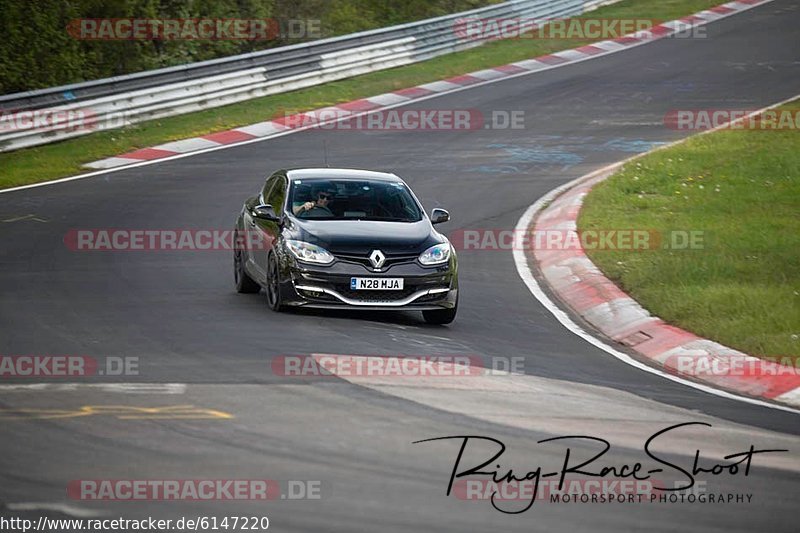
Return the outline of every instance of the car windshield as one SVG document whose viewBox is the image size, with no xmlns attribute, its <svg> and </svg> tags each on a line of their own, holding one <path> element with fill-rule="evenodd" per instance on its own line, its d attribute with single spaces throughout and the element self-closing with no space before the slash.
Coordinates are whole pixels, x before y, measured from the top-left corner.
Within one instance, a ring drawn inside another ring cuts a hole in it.
<svg viewBox="0 0 800 533">
<path fill-rule="evenodd" d="M 290 193 L 292 213 L 302 219 L 339 220 L 366 220 L 404 222 L 416 222 L 422 219 L 421 209 L 406 186 L 401 182 L 375 180 L 335 179 L 319 179 L 293 180 Z"/>
</svg>

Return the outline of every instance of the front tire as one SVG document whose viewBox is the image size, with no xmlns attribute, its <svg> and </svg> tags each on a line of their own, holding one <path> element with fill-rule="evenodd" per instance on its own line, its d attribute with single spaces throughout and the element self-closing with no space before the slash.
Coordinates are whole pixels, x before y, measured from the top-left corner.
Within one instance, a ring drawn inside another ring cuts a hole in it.
<svg viewBox="0 0 800 533">
<path fill-rule="evenodd" d="M 268 305 L 273 311 L 280 312 L 284 307 L 282 300 L 280 289 L 279 269 L 277 259 L 274 253 L 270 253 L 267 262 L 267 271 L 265 291 Z"/>
<path fill-rule="evenodd" d="M 234 268 L 235 288 L 238 293 L 257 293 L 261 288 L 247 273 L 244 267 L 244 259 L 241 250 L 234 250 Z"/>
<path fill-rule="evenodd" d="M 442 325 L 449 324 L 454 321 L 457 313 L 458 303 L 457 299 L 453 308 L 445 309 L 422 311 L 423 317 L 426 323 L 434 325 Z"/>
</svg>

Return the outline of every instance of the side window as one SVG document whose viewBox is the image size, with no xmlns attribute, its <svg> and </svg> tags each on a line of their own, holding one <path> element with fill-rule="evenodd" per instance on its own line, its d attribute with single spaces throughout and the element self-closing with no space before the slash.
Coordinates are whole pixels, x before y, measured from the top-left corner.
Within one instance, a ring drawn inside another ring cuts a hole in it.
<svg viewBox="0 0 800 533">
<path fill-rule="evenodd" d="M 286 179 L 282 177 L 277 177 L 275 184 L 271 191 L 269 193 L 267 203 L 271 204 L 276 214 L 280 216 L 282 214 L 283 210 L 286 193 Z"/>
</svg>

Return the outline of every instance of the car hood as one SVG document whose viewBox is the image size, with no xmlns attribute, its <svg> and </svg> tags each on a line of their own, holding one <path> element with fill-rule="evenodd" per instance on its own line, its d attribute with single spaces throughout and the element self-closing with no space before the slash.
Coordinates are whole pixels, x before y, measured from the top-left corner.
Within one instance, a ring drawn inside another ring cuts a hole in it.
<svg viewBox="0 0 800 533">
<path fill-rule="evenodd" d="M 434 230 L 427 219 L 412 223 L 354 220 L 322 220 L 318 221 L 294 219 L 292 226 L 285 237 L 313 243 L 323 247 L 335 254 L 349 254 L 368 255 L 372 250 L 379 249 L 384 253 L 390 255 L 417 254 L 434 245 L 445 241 L 444 237 Z"/>
</svg>

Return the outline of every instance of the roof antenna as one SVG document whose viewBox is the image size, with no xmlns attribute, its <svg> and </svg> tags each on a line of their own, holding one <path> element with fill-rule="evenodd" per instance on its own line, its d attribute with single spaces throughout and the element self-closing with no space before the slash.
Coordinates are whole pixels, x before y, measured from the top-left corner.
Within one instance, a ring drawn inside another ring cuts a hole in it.
<svg viewBox="0 0 800 533">
<path fill-rule="evenodd" d="M 323 140 L 324 154 L 324 163 L 326 168 L 330 168 L 330 166 L 328 162 L 328 147 L 327 140 Z"/>
</svg>

